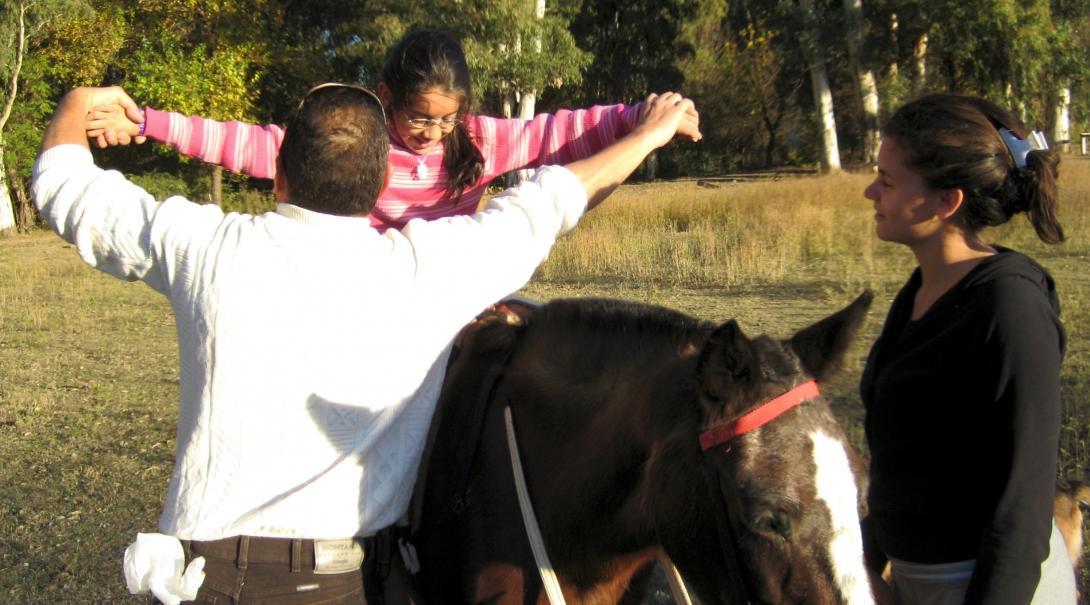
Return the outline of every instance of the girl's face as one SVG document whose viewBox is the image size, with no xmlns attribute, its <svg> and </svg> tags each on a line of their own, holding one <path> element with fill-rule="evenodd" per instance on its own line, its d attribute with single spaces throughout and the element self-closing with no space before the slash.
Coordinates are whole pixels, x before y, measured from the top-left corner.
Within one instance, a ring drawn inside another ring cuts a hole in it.
<svg viewBox="0 0 1090 605">
<path fill-rule="evenodd" d="M 424 154 L 434 149 L 441 140 L 454 129 L 463 100 L 453 93 L 435 88 L 432 88 L 411 96 L 406 107 L 394 109 L 392 113 L 396 132 L 411 152 L 418 154 Z"/>
<path fill-rule="evenodd" d="M 905 165 L 903 152 L 893 139 L 887 138 L 882 141 L 878 157 L 876 178 L 864 191 L 864 196 L 874 202 L 876 227 L 876 233 L 880 240 L 905 244 L 910 246 L 928 239 L 942 228 L 946 221 L 938 215 L 942 208 L 942 192 L 928 188 L 925 184 L 922 175 Z"/>
</svg>

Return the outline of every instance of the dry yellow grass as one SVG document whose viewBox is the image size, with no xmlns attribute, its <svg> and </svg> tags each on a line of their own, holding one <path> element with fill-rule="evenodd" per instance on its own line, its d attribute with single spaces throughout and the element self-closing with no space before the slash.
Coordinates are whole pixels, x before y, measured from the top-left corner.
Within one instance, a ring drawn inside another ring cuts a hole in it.
<svg viewBox="0 0 1090 605">
<path fill-rule="evenodd" d="M 880 242 L 874 235 L 872 205 L 861 194 L 871 177 L 857 173 L 822 177 L 727 185 L 708 189 L 693 182 L 629 187 L 617 192 L 606 205 L 588 215 L 581 227 L 562 241 L 539 272 L 539 278 L 548 281 L 601 279 L 684 287 L 749 285 L 818 280 L 834 282 L 846 290 L 901 280 L 915 263 L 903 248 Z M 1086 252 L 1088 244 L 1085 236 L 1090 218 L 1086 197 L 1090 194 L 1090 163 L 1074 159 L 1066 179 L 1063 219 L 1073 237 L 1064 247 L 1065 253 Z M 997 241 L 1033 254 L 1044 249 L 1021 218 L 990 235 Z"/>
</svg>

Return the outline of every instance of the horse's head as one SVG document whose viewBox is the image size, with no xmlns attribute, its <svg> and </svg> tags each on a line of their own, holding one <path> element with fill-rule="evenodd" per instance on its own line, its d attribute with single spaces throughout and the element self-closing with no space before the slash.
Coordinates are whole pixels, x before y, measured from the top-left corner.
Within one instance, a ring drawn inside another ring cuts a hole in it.
<svg viewBox="0 0 1090 605">
<path fill-rule="evenodd" d="M 708 498 L 724 505 L 716 527 L 727 569 L 721 575 L 741 574 L 746 595 L 727 587 L 733 582 L 720 580 L 713 598 L 729 602 L 778 603 L 871 603 L 873 599 L 863 561 L 858 509 L 861 498 L 858 463 L 830 409 L 811 381 L 823 381 L 837 368 L 873 298 L 867 292 L 843 310 L 801 331 L 786 341 L 746 337 L 733 320 L 718 327 L 706 341 L 697 360 L 697 388 L 703 411 L 704 467 L 710 488 Z"/>
</svg>

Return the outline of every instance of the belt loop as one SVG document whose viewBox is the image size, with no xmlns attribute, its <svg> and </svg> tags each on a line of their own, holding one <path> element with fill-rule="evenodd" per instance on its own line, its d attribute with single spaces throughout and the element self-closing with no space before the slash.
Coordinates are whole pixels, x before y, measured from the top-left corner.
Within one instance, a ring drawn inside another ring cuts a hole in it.
<svg viewBox="0 0 1090 605">
<path fill-rule="evenodd" d="M 250 543 L 250 537 L 244 535 L 239 538 L 239 548 L 236 561 L 239 570 L 246 570 L 248 566 L 248 554 Z"/>
<path fill-rule="evenodd" d="M 292 539 L 291 546 L 291 569 L 292 573 L 298 573 L 301 571 L 302 555 L 302 547 L 303 543 L 301 539 Z"/>
</svg>

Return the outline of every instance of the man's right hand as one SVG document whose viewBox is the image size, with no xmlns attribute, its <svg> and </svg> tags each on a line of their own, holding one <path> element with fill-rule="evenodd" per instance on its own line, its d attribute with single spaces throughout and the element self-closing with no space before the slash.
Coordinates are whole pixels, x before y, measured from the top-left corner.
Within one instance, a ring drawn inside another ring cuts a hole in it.
<svg viewBox="0 0 1090 605">
<path fill-rule="evenodd" d="M 638 125 L 627 135 L 591 156 L 571 163 L 566 166 L 582 183 L 587 193 L 589 208 L 593 208 L 628 177 L 650 153 L 666 144 L 678 134 L 692 140 L 700 140 L 699 118 L 692 101 L 677 93 L 669 92 L 659 95 L 651 94 L 643 104 Z"/>
<path fill-rule="evenodd" d="M 692 101 L 678 93 L 669 92 L 661 94 L 650 94 L 642 105 L 639 122 L 633 132 L 643 132 L 651 134 L 656 148 L 666 144 L 676 135 L 694 142 L 701 140 L 702 136 L 699 129 L 699 115 Z"/>
<path fill-rule="evenodd" d="M 114 87 L 115 92 L 113 102 L 96 103 L 87 114 L 86 124 L 87 138 L 95 141 L 96 145 L 101 148 L 119 145 L 127 145 L 133 142 L 141 144 L 147 139 L 140 134 L 140 125 L 144 120 L 143 113 L 134 101 L 121 89 Z"/>
</svg>

